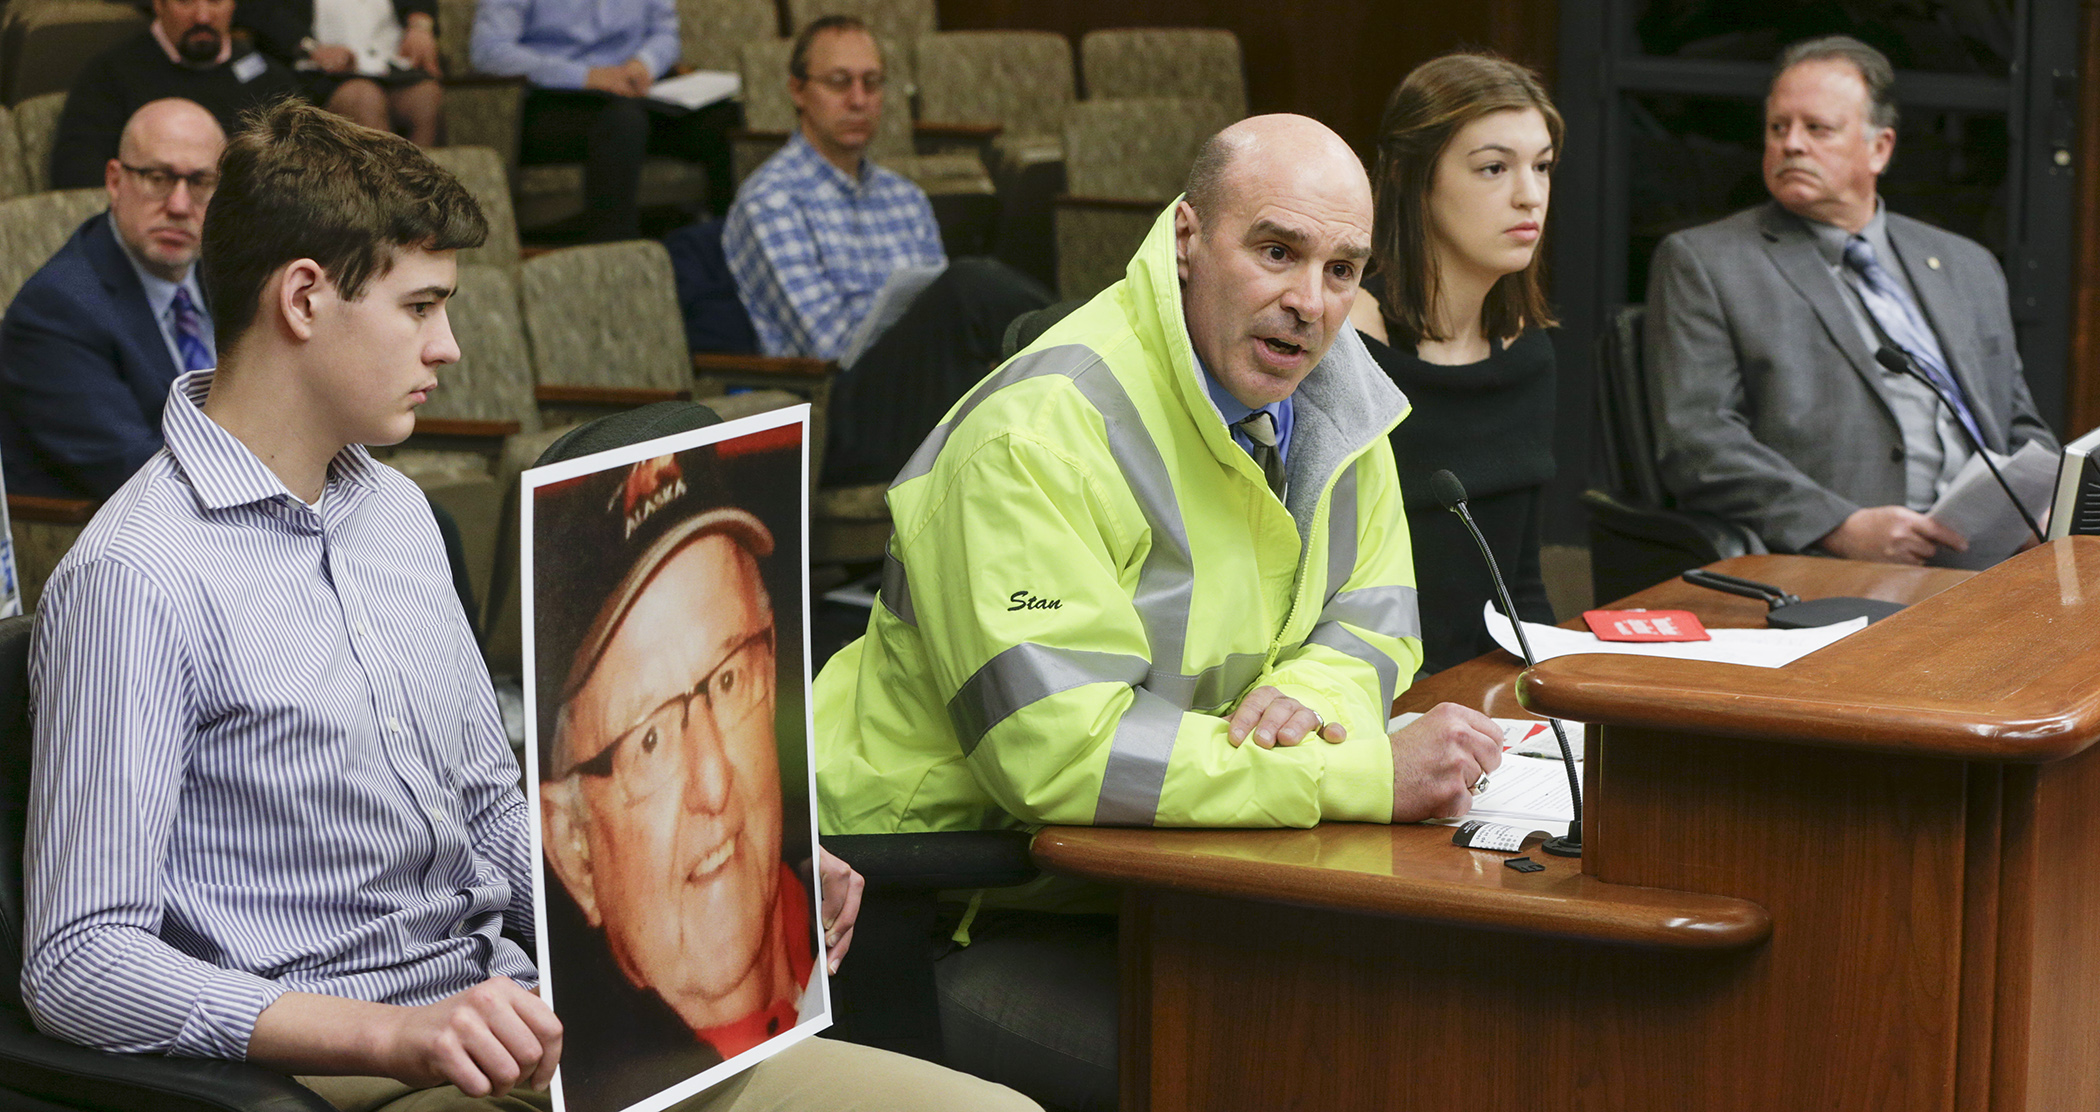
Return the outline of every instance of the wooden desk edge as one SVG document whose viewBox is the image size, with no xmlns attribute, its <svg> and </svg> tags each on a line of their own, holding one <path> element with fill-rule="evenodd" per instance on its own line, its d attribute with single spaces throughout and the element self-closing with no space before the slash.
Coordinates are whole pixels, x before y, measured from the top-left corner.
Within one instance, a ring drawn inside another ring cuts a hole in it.
<svg viewBox="0 0 2100 1112">
<path fill-rule="evenodd" d="M 1036 863 L 1047 871 L 1092 881 L 1341 911 L 1390 918 L 1651 949 L 1708 952 L 1748 949 L 1765 943 L 1772 933 L 1771 913 L 1756 903 L 1731 897 L 1611 884 L 1573 871 L 1573 862 L 1523 880 L 1537 883 L 1532 891 L 1485 883 L 1471 884 L 1398 875 L 1384 878 L 1352 873 L 1347 884 L 1337 884 L 1334 874 L 1316 868 L 1250 869 L 1244 859 L 1138 852 L 1094 836 L 1094 829 L 1048 827 L 1037 833 L 1030 849 Z"/>
</svg>

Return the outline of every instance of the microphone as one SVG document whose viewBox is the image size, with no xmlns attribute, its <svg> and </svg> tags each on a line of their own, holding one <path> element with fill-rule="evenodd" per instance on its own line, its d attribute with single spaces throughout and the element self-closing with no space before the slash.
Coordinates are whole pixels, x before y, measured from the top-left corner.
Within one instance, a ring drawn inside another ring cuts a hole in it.
<svg viewBox="0 0 2100 1112">
<path fill-rule="evenodd" d="M 1906 350 L 1886 344 L 1876 352 L 1874 358 L 1885 370 L 1895 374 L 1906 375 L 1925 385 L 1955 418 L 1954 424 L 1961 429 L 1964 438 L 1982 459 L 2039 544 L 2045 541 L 2043 531 L 2037 520 L 2015 494 L 1986 449 L 1965 421 L 1959 420 L 1959 412 L 1944 392 L 1916 364 L 1914 359 Z"/>
<path fill-rule="evenodd" d="M 1536 667 L 1536 661 L 1494 556 L 1466 506 L 1466 491 L 1459 479 L 1450 470 L 1440 470 L 1431 475 L 1431 489 L 1438 501 L 1460 518 L 1483 556 L 1502 608 L 1516 634 L 1527 667 Z M 1559 719 L 1549 719 L 1560 749 L 1571 792 L 1572 818 L 1566 836 L 1548 839 L 1541 847 L 1550 855 L 1579 858 L 1582 852 L 1582 801 L 1579 780 L 1570 746 Z"/>
</svg>

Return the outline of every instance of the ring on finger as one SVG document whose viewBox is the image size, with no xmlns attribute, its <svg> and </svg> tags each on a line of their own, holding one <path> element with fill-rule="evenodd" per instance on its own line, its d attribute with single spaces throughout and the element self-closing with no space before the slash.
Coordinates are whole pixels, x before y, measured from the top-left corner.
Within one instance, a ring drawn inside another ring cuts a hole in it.
<svg viewBox="0 0 2100 1112">
<path fill-rule="evenodd" d="M 1473 783 L 1468 790 L 1471 795 L 1476 797 L 1484 793 L 1487 789 L 1489 785 L 1489 778 L 1487 774 L 1483 773 L 1476 782 Z"/>
</svg>

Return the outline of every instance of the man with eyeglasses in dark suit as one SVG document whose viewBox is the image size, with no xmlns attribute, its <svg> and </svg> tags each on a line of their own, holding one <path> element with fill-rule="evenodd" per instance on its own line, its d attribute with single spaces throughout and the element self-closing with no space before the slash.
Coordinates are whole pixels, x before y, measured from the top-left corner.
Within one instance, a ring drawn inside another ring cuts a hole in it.
<svg viewBox="0 0 2100 1112">
<path fill-rule="evenodd" d="M 8 491 L 39 496 L 102 500 L 122 484 L 161 444 L 161 413 L 170 385 L 181 372 L 215 366 L 213 327 L 195 265 L 206 207 L 217 181 L 217 164 L 226 138 L 211 113 L 189 100 L 170 98 L 147 103 L 131 117 L 103 177 L 111 208 L 87 220 L 58 253 L 23 286 L 0 323 L 0 454 Z"/>
</svg>

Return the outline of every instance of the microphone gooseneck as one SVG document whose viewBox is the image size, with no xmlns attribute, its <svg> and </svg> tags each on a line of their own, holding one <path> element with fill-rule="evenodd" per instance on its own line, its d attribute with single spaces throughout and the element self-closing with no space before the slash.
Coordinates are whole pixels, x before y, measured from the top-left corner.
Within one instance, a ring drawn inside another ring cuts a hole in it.
<svg viewBox="0 0 2100 1112">
<path fill-rule="evenodd" d="M 1515 633 L 1527 667 L 1536 667 L 1536 661 L 1494 556 L 1466 506 L 1467 497 L 1464 486 L 1450 470 L 1439 470 L 1431 476 L 1431 490 L 1440 503 L 1459 517 L 1483 556 L 1502 608 Z M 1572 819 L 1565 837 L 1551 838 L 1541 847 L 1549 854 L 1568 857 L 1581 857 L 1582 803 L 1580 785 L 1571 748 L 1560 720 L 1548 718 L 1559 746 L 1571 793 Z"/>
<path fill-rule="evenodd" d="M 1954 424 L 1961 429 L 1962 435 L 1985 464 L 2034 536 L 2038 544 L 2045 542 L 2046 538 L 2037 520 L 2013 491 L 1986 449 L 1966 422 L 1961 419 L 1951 400 L 1917 365 L 1907 351 L 1886 344 L 1876 352 L 1874 358 L 1886 371 L 1910 377 L 1923 384 L 1950 413 L 1957 415 Z"/>
</svg>

